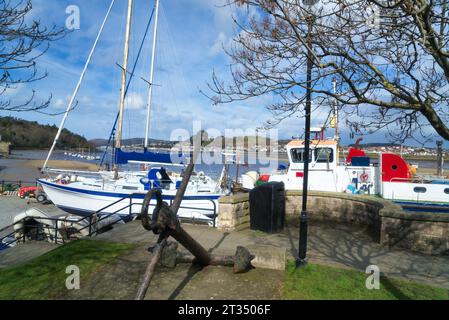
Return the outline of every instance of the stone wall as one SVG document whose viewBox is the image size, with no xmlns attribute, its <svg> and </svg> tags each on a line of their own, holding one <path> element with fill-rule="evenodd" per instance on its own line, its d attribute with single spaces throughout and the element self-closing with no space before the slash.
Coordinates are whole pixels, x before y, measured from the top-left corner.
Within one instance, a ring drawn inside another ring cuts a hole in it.
<svg viewBox="0 0 449 320">
<path fill-rule="evenodd" d="M 233 231 L 237 229 L 241 226 L 249 222 L 249 194 L 239 194 L 231 196 L 223 197 L 219 200 L 219 205 L 218 228 L 226 231 Z"/>
<path fill-rule="evenodd" d="M 310 219 L 315 220 L 332 221 L 362 225 L 368 225 L 380 229 L 380 219 L 378 214 L 383 205 L 376 199 L 371 197 L 357 196 L 340 193 L 316 192 L 309 192 L 308 207 Z M 299 215 L 302 205 L 302 192 L 294 191 L 288 191 L 286 201 L 286 211 L 287 215 Z"/>
<path fill-rule="evenodd" d="M 396 247 L 408 249 L 421 252 L 428 254 L 442 254 L 449 253 L 449 214 L 443 214 L 391 211 L 383 209 L 379 212 L 382 220 L 380 239 L 382 244 L 391 247 Z"/>
<path fill-rule="evenodd" d="M 402 248 L 429 254 L 441 254 L 449 252 L 449 214 L 439 214 L 408 212 L 404 210 L 398 205 L 380 198 L 364 196 L 359 196 L 340 193 L 320 192 L 310 192 L 308 204 L 310 219 L 314 221 L 329 221 L 368 226 L 381 244 L 390 247 Z M 220 212 L 218 220 L 218 228 L 228 231 L 232 231 L 248 225 L 249 219 L 249 194 L 239 194 L 220 198 Z M 286 215 L 299 215 L 302 203 L 302 191 L 288 191 L 286 199 Z"/>
</svg>

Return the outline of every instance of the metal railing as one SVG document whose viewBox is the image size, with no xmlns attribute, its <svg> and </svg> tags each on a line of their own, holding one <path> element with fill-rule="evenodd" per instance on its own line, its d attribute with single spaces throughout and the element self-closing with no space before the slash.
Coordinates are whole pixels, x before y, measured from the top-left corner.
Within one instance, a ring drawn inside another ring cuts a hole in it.
<svg viewBox="0 0 449 320">
<path fill-rule="evenodd" d="M 10 247 L 15 244 L 24 243 L 29 240 L 45 240 L 52 243 L 58 244 L 62 244 L 79 238 L 78 234 L 84 237 L 90 237 L 108 230 L 117 223 L 125 221 L 121 217 L 99 228 L 100 222 L 117 215 L 125 210 L 128 210 L 127 221 L 133 221 L 138 215 L 132 212 L 134 206 L 142 206 L 142 202 L 136 203 L 132 201 L 140 194 L 131 194 L 128 196 L 120 199 L 111 204 L 84 217 L 77 219 L 68 219 L 68 217 L 32 217 L 28 220 L 24 219 L 1 229 L 0 230 L 0 251 Z M 216 227 L 217 207 L 215 201 L 208 199 L 212 204 L 211 208 L 200 208 L 189 206 L 182 206 L 179 208 L 208 212 L 212 212 L 207 217 L 211 219 L 214 227 Z M 185 222 L 209 224 L 211 220 L 199 219 L 192 216 L 192 218 L 180 218 L 181 221 Z M 130 202 L 111 213 L 105 213 L 105 211 L 126 201 Z M 201 198 L 189 197 L 189 200 L 205 200 Z M 72 225 L 78 225 L 83 227 L 77 229 Z M 175 197 L 169 200 L 171 205 Z M 16 227 L 21 224 L 20 228 Z"/>
<path fill-rule="evenodd" d="M 68 219 L 68 217 L 31 217 L 28 221 L 24 219 L 6 227 L 0 229 L 0 249 L 5 249 L 16 243 L 25 243 L 28 239 L 35 240 L 45 240 L 56 244 L 65 243 L 78 238 L 72 235 L 80 234 L 86 237 L 90 237 L 118 223 L 123 220 L 121 218 L 103 226 L 99 229 L 96 228 L 101 222 L 129 208 L 129 216 L 133 219 L 132 210 L 132 206 L 137 204 L 132 202 L 133 195 L 120 199 L 113 203 L 84 217 L 77 219 Z M 130 199 L 130 203 L 111 213 L 102 213 L 106 210 L 113 206 L 125 201 Z M 74 225 L 83 226 L 80 228 L 73 228 Z M 6 232 L 8 234 L 1 235 L 2 232 Z M 29 220 L 34 220 L 34 223 L 30 223 Z M 17 228 L 18 224 L 22 227 Z M 70 224 L 72 228 L 67 227 Z"/>
</svg>

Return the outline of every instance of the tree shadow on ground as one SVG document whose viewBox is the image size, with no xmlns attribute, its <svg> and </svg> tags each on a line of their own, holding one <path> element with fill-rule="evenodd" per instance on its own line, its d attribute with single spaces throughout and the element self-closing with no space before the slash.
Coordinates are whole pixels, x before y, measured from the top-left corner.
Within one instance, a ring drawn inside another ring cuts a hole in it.
<svg viewBox="0 0 449 320">
<path fill-rule="evenodd" d="M 399 300 L 411 300 L 411 297 L 408 296 L 403 293 L 390 279 L 384 276 L 382 276 L 381 279 L 381 283 L 387 291 L 391 293 L 395 297 Z"/>
<path fill-rule="evenodd" d="M 372 230 L 363 227 L 338 223 L 313 221 L 309 223 L 308 242 L 308 256 L 317 262 L 356 269 L 364 272 L 369 265 L 379 265 L 381 272 L 386 275 L 415 280 L 438 286 L 445 286 L 449 281 L 448 276 L 444 271 L 448 268 L 443 268 L 449 261 L 448 257 L 436 257 L 405 250 L 387 248 L 374 241 L 372 237 Z M 298 254 L 299 232 L 299 218 L 294 221 L 289 221 L 284 232 L 288 239 L 292 256 L 296 258 Z M 384 279 L 385 288 L 401 299 L 408 299 L 405 295 L 398 290 L 391 281 Z M 435 272 L 435 266 L 442 270 Z"/>
</svg>

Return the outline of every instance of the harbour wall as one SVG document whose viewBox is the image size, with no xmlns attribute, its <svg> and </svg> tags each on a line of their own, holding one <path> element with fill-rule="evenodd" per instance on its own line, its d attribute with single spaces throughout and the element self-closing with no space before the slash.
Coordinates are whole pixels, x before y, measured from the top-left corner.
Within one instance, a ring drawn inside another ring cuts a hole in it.
<svg viewBox="0 0 449 320">
<path fill-rule="evenodd" d="M 405 211 L 398 205 L 390 201 L 374 197 L 351 195 L 342 193 L 320 192 L 309 192 L 308 205 L 309 214 L 312 221 L 329 221 L 339 223 L 351 224 L 368 227 L 376 242 L 388 247 L 405 249 L 428 254 L 442 254 L 449 253 L 449 214 L 418 213 Z M 248 227 L 250 220 L 249 194 L 238 194 L 220 198 L 220 212 L 218 220 L 218 227 L 223 230 L 232 231 Z M 299 216 L 302 203 L 302 191 L 286 191 L 286 215 L 291 216 Z"/>
</svg>

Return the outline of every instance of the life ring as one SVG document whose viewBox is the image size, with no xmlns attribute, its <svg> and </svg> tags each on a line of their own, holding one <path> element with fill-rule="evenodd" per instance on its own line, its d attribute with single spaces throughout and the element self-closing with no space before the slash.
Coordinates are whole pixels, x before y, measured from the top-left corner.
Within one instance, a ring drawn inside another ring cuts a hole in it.
<svg viewBox="0 0 449 320">
<path fill-rule="evenodd" d="M 364 173 L 360 175 L 360 178 L 361 182 L 367 182 L 369 179 L 369 175 L 366 173 Z"/>
</svg>

